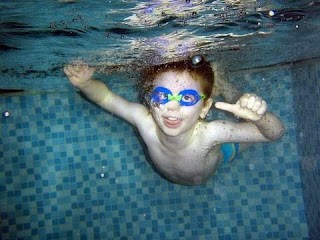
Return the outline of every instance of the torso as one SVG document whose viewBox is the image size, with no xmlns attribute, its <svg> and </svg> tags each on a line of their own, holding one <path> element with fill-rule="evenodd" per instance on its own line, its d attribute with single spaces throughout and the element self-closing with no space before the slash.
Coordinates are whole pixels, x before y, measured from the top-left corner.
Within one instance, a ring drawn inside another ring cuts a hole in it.
<svg viewBox="0 0 320 240">
<path fill-rule="evenodd" d="M 197 150 L 194 148 L 190 151 L 185 151 L 184 153 L 178 152 L 174 153 L 156 149 L 153 147 L 149 148 L 149 153 L 152 159 L 154 164 L 159 171 L 167 178 L 173 182 L 185 185 L 196 185 L 204 183 L 214 174 L 218 167 L 220 163 L 221 155 L 219 145 L 208 150 Z"/>
<path fill-rule="evenodd" d="M 155 124 L 151 124 L 147 131 L 139 131 L 148 148 L 148 151 L 153 163 L 160 173 L 164 175 L 169 180 L 175 183 L 186 185 L 198 185 L 206 182 L 209 178 L 213 176 L 221 162 L 221 158 L 220 145 L 209 143 L 203 136 L 205 133 L 205 123 L 201 123 L 196 135 L 195 133 L 189 145 L 183 148 L 179 149 L 175 146 L 166 147 L 161 142 L 156 133 L 157 127 Z"/>
</svg>

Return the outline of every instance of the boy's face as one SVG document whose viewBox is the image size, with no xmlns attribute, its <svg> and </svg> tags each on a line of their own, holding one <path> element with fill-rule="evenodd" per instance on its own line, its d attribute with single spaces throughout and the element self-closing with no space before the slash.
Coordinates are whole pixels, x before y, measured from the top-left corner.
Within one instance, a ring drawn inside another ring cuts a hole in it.
<svg viewBox="0 0 320 240">
<path fill-rule="evenodd" d="M 199 82 L 194 81 L 190 74 L 186 71 L 180 72 L 176 72 L 171 70 L 166 72 L 162 73 L 155 78 L 154 85 L 154 90 L 158 87 L 162 87 L 168 89 L 175 97 L 163 104 L 155 103 L 151 103 L 151 111 L 154 119 L 159 127 L 166 135 L 173 136 L 177 136 L 182 133 L 192 130 L 195 125 L 198 121 L 199 117 L 204 118 L 208 112 L 213 102 L 209 99 L 205 105 L 203 99 L 201 99 L 193 105 L 185 105 L 177 100 L 177 94 L 185 90 L 194 90 L 200 95 L 204 94 L 203 93 Z M 189 96 L 185 96 L 184 100 L 189 101 Z"/>
</svg>

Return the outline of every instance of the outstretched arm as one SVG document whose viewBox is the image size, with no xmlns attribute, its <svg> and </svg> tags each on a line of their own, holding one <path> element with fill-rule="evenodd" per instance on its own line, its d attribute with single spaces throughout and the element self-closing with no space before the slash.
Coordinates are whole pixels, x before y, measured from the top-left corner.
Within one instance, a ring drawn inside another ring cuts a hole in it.
<svg viewBox="0 0 320 240">
<path fill-rule="evenodd" d="M 77 87 L 91 100 L 112 113 L 122 118 L 135 125 L 148 114 L 147 110 L 142 104 L 132 103 L 126 100 L 115 94 L 103 83 L 99 81 L 92 79 L 94 69 L 83 63 L 77 63 L 68 65 L 64 68 L 64 72 L 72 84 Z"/>
<path fill-rule="evenodd" d="M 259 133 L 267 140 L 272 141 L 278 139 L 282 137 L 284 133 L 284 127 L 282 123 L 279 118 L 278 118 L 273 114 L 267 111 L 267 106 L 266 102 L 259 97 L 254 94 L 244 94 L 235 104 L 231 104 L 223 102 L 217 102 L 215 105 L 216 108 L 233 113 L 234 115 L 247 121 L 247 123 L 255 125 Z"/>
<path fill-rule="evenodd" d="M 101 104 L 105 98 L 110 92 L 106 85 L 99 81 L 92 79 L 92 77 L 94 73 L 94 68 L 89 67 L 87 64 L 81 63 L 73 63 L 75 64 L 71 64 L 64 67 L 64 72 L 68 78 L 71 83 L 82 91 L 89 99 L 98 104 Z"/>
</svg>

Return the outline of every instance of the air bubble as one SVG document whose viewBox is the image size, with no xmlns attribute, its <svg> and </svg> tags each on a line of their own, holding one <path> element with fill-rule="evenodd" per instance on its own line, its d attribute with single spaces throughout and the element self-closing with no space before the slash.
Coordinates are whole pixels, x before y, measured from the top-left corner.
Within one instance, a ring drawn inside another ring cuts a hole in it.
<svg viewBox="0 0 320 240">
<path fill-rule="evenodd" d="M 249 164 L 249 170 L 252 171 L 255 169 L 255 165 L 253 164 Z"/>
<path fill-rule="evenodd" d="M 204 62 L 204 58 L 200 55 L 196 55 L 192 57 L 191 60 L 191 64 L 193 68 L 197 68 L 202 66 Z"/>
<path fill-rule="evenodd" d="M 275 15 L 275 12 L 271 10 L 269 12 L 269 16 L 271 17 Z"/>
<path fill-rule="evenodd" d="M 3 112 L 3 117 L 7 118 L 8 116 L 9 118 L 10 114 L 8 111 L 4 111 L 6 112 Z"/>
<path fill-rule="evenodd" d="M 198 55 L 197 55 L 193 57 L 192 60 L 192 64 L 195 65 L 199 64 L 202 60 L 202 56 Z"/>
</svg>

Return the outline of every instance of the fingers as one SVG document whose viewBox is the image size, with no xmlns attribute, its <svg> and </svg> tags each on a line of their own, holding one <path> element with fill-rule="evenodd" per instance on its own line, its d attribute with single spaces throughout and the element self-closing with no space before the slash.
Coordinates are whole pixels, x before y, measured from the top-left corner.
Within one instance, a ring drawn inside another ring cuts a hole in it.
<svg viewBox="0 0 320 240">
<path fill-rule="evenodd" d="M 230 112 L 234 112 L 235 108 L 237 107 L 236 105 L 223 102 L 216 102 L 215 105 L 216 108 L 222 110 Z"/>
<path fill-rule="evenodd" d="M 89 67 L 88 64 L 82 63 L 72 63 L 67 65 L 66 65 L 63 70 L 70 82 L 75 86 L 80 88 L 86 86 L 90 81 L 94 73 L 94 68 Z"/>
<path fill-rule="evenodd" d="M 75 73 L 72 68 L 72 67 L 69 66 L 71 65 L 68 65 L 63 68 L 64 73 L 68 76 L 71 76 L 75 74 Z"/>
<path fill-rule="evenodd" d="M 242 108 L 245 108 L 250 110 L 260 115 L 262 115 L 266 112 L 267 108 L 267 106 L 266 102 L 256 95 L 254 94 L 244 94 L 239 100 L 238 102 Z"/>
<path fill-rule="evenodd" d="M 85 70 L 88 69 L 89 66 L 86 64 L 68 64 L 65 68 L 71 72 L 80 72 Z"/>
<path fill-rule="evenodd" d="M 78 72 L 75 71 L 71 65 L 66 65 L 68 66 L 64 67 L 64 70 L 63 68 L 65 75 L 66 73 L 66 76 L 70 78 L 73 77 L 79 77 L 79 76 Z"/>
<path fill-rule="evenodd" d="M 216 108 L 222 110 L 227 111 L 234 114 L 236 116 L 245 119 L 253 121 L 259 121 L 266 112 L 267 110 L 267 106 L 266 102 L 259 97 L 254 94 L 244 94 L 237 102 L 236 104 L 231 104 L 223 102 L 217 102 L 215 105 Z"/>
<path fill-rule="evenodd" d="M 65 74 L 69 77 L 75 77 L 80 78 L 83 73 L 89 70 L 89 66 L 88 65 L 84 63 L 80 64 L 76 63 L 72 63 L 65 66 L 64 69 L 63 68 Z"/>
<path fill-rule="evenodd" d="M 257 109 L 257 114 L 262 115 L 266 113 L 267 109 L 267 105 L 265 101 L 262 101 L 265 103 L 263 104 L 262 105 L 259 109 L 258 111 Z"/>
</svg>

